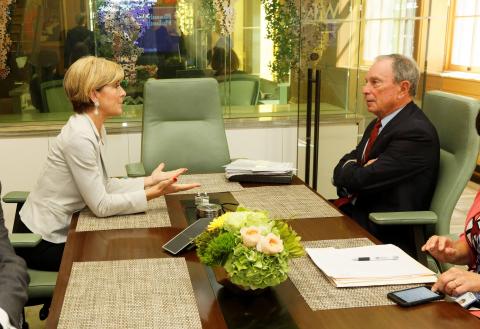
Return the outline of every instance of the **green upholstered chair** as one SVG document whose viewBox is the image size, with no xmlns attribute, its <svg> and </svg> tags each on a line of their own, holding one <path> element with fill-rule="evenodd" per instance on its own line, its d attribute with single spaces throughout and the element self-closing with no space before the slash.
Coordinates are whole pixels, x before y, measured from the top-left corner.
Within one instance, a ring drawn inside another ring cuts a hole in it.
<svg viewBox="0 0 480 329">
<path fill-rule="evenodd" d="M 433 269 L 437 267 L 432 258 L 426 256 L 420 249 L 428 237 L 432 235 L 448 235 L 450 231 L 450 222 L 452 213 L 459 198 L 471 176 L 475 167 L 478 153 L 480 140 L 475 127 L 475 120 L 480 107 L 480 102 L 472 98 L 439 91 L 430 91 L 425 94 L 423 105 L 423 110 L 437 129 L 440 141 L 440 156 L 439 175 L 429 211 L 370 213 L 370 220 L 380 225 L 411 225 L 414 233 L 418 260 Z M 439 271 L 447 268 L 448 264 L 441 264 Z"/>
<path fill-rule="evenodd" d="M 67 96 L 63 86 L 63 80 L 50 80 L 52 81 L 47 81 L 40 84 L 41 95 L 42 99 L 42 103 L 44 111 L 49 112 L 73 112 L 73 106 Z"/>
<path fill-rule="evenodd" d="M 170 170 L 182 167 L 188 168 L 190 173 L 201 173 L 224 172 L 223 165 L 228 164 L 230 160 L 218 90 L 218 82 L 212 78 L 192 78 L 190 79 L 167 79 L 161 80 L 149 79 L 144 86 L 144 102 L 143 125 L 141 148 L 141 163 L 126 165 L 127 173 L 130 177 L 149 175 L 163 161 L 166 165 L 166 169 Z"/>
<path fill-rule="evenodd" d="M 39 316 L 42 321 L 48 316 L 50 304 L 57 278 L 57 272 L 43 271 L 28 269 L 30 280 L 28 288 L 28 300 L 26 306 L 33 305 L 45 305 L 41 308 Z M 16 248 L 35 247 L 41 240 L 41 235 L 30 233 L 14 233 L 9 235 L 10 241 L 13 247 Z M 28 192 L 20 192 L 17 191 L 8 193 L 2 198 L 5 203 L 17 203 L 16 214 L 16 218 L 28 195 Z"/>
<path fill-rule="evenodd" d="M 257 105 L 260 93 L 260 79 L 256 76 L 245 74 L 233 74 L 224 78 L 224 80 L 219 78 L 219 89 L 222 105 L 230 105 L 234 106 L 243 105 Z"/>
</svg>

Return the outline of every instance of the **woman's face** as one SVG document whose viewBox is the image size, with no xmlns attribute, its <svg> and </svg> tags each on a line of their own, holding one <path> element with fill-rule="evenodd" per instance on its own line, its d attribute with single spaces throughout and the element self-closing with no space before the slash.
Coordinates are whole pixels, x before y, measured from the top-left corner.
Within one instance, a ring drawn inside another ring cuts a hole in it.
<svg viewBox="0 0 480 329">
<path fill-rule="evenodd" d="M 121 87 L 120 82 L 103 86 L 96 94 L 99 104 L 99 111 L 106 117 L 114 116 L 118 116 L 122 114 L 122 105 L 124 98 L 126 94 L 125 90 Z"/>
</svg>

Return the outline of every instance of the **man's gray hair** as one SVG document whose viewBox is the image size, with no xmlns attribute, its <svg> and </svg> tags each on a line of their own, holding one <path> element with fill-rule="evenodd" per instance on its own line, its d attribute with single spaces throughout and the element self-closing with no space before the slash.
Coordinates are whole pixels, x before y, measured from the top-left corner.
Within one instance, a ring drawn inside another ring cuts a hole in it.
<svg viewBox="0 0 480 329">
<path fill-rule="evenodd" d="M 409 57 L 399 54 L 391 54 L 387 55 L 381 55 L 376 57 L 375 62 L 383 60 L 392 60 L 392 66 L 394 77 L 394 82 L 399 83 L 402 81 L 406 81 L 410 82 L 410 86 L 409 93 L 412 97 L 416 95 L 416 92 L 420 75 L 419 69 L 415 61 Z"/>
</svg>

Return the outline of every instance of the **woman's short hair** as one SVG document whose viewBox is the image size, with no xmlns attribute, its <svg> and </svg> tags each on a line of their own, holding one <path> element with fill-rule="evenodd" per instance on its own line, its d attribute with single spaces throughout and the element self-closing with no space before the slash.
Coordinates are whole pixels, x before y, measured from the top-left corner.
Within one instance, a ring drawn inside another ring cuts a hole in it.
<svg viewBox="0 0 480 329">
<path fill-rule="evenodd" d="M 70 66 L 65 75 L 64 80 L 64 88 L 68 97 L 72 103 L 74 111 L 78 113 L 82 113 L 92 106 L 93 102 L 90 98 L 90 93 L 95 90 L 100 90 L 103 86 L 120 82 L 124 77 L 124 73 L 122 67 L 118 64 L 104 58 L 100 58 L 93 56 L 87 56 L 77 60 Z"/>
</svg>

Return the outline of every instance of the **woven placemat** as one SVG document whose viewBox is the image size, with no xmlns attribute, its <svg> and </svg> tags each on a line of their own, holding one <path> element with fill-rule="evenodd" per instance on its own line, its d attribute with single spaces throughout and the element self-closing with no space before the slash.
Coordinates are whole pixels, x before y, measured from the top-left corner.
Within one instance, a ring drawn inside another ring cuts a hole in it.
<svg viewBox="0 0 480 329">
<path fill-rule="evenodd" d="M 256 209 L 267 210 L 273 218 L 317 218 L 342 216 L 342 214 L 304 185 L 286 185 L 284 186 L 271 186 L 248 188 L 238 192 L 232 192 L 232 194 L 239 203 L 249 208 Z"/>
<path fill-rule="evenodd" d="M 336 288 L 321 271 L 311 260 L 308 255 L 303 257 L 292 259 L 290 263 L 291 268 L 289 277 L 311 309 L 315 311 L 320 310 L 348 308 L 379 306 L 395 304 L 387 298 L 387 293 L 396 290 L 419 286 L 420 284 L 379 286 L 347 288 Z M 324 240 L 303 242 L 304 247 L 327 248 L 325 247 L 346 248 L 359 247 L 363 246 L 374 245 L 371 241 L 365 238 L 359 238 L 355 239 Z"/>
<path fill-rule="evenodd" d="M 185 259 L 181 258 L 164 258 L 160 259 L 146 259 L 111 261 L 87 262 L 74 262 L 68 283 L 59 321 L 58 328 L 116 328 L 194 329 L 202 327 L 197 306 Z"/>
<path fill-rule="evenodd" d="M 226 178 L 224 173 L 214 173 L 212 174 L 201 174 L 183 175 L 179 176 L 179 183 L 185 183 L 183 184 L 193 183 L 197 183 L 201 184 L 201 187 L 190 190 L 176 193 L 179 194 L 195 194 L 201 192 L 212 193 L 227 192 L 245 190 L 238 182 L 231 182 Z"/>
<path fill-rule="evenodd" d="M 143 228 L 162 227 L 172 226 L 171 225 L 166 203 L 164 196 L 148 201 L 148 207 L 146 212 L 134 214 L 123 215 L 101 218 L 95 216 L 88 208 L 82 211 L 79 216 L 76 231 L 94 231 L 118 229 Z"/>
</svg>

